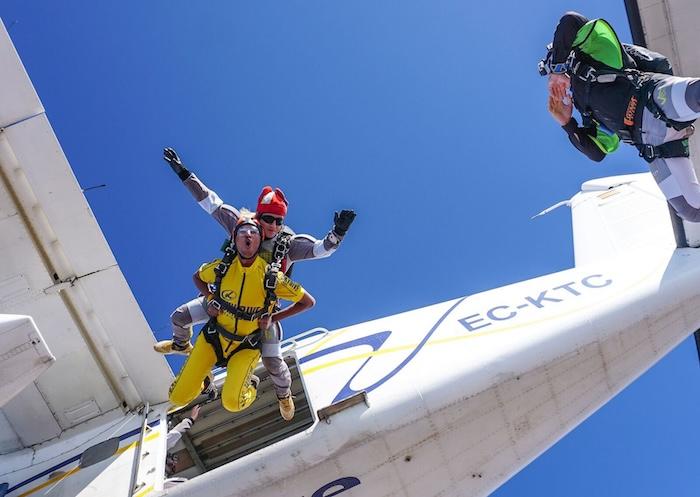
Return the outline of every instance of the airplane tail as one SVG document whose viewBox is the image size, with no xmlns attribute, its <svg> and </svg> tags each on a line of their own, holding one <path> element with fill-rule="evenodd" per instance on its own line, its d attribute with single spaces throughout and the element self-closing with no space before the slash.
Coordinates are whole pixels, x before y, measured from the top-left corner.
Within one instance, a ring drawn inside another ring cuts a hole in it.
<svg viewBox="0 0 700 497">
<path fill-rule="evenodd" d="M 582 184 L 581 191 L 571 199 L 573 235 L 576 267 L 604 259 L 623 257 L 627 254 L 666 253 L 675 249 L 677 244 L 667 203 L 649 172 L 631 175 L 617 176 L 589 180 Z"/>
<path fill-rule="evenodd" d="M 575 265 L 578 267 L 606 257 L 622 257 L 626 254 L 648 253 L 650 257 L 679 248 L 700 246 L 700 226 L 696 223 L 685 224 L 668 205 L 649 172 L 596 179 L 585 182 L 578 193 L 567 204 L 571 206 L 575 257 Z M 700 329 L 694 333 L 698 357 L 700 361 Z"/>
</svg>

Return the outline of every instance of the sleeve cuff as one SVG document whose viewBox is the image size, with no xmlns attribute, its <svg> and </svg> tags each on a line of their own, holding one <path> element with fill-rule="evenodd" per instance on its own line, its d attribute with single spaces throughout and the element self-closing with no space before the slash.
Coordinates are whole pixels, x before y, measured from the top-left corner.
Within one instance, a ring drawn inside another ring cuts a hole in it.
<svg viewBox="0 0 700 497">
<path fill-rule="evenodd" d="M 328 233 L 327 238 L 330 243 L 335 246 L 339 245 L 343 238 L 344 237 L 340 235 L 333 229 Z"/>
<path fill-rule="evenodd" d="M 574 133 L 578 130 L 578 124 L 575 118 L 571 117 L 570 119 L 562 128 L 570 135 Z"/>
</svg>

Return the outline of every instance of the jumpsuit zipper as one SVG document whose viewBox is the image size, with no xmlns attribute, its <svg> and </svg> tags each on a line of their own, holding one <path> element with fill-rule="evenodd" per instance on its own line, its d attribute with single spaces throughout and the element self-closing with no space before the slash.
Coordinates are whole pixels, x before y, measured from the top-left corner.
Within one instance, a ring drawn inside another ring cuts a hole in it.
<svg viewBox="0 0 700 497">
<path fill-rule="evenodd" d="M 237 303 L 237 308 L 240 309 L 240 307 L 246 275 L 244 271 Z M 233 333 L 237 335 L 238 328 L 237 330 L 238 322 L 238 316 L 237 314 L 233 317 L 235 318 L 234 325 L 234 329 Z M 224 352 L 225 355 L 234 341 L 229 340 L 229 343 Z"/>
</svg>

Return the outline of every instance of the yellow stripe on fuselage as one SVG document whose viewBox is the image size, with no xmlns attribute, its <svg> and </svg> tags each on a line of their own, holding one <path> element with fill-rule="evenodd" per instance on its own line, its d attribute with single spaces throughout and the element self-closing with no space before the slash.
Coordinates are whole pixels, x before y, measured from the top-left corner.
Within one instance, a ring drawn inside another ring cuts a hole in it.
<svg viewBox="0 0 700 497">
<path fill-rule="evenodd" d="M 486 331 L 481 331 L 475 334 L 463 335 L 438 339 L 430 339 L 424 346 L 433 346 L 460 341 L 474 339 L 503 333 L 526 327 L 532 326 L 563 317 L 588 309 L 599 304 L 601 300 L 607 300 L 611 297 L 605 297 L 588 303 L 550 316 L 528 321 L 524 323 Z M 306 376 L 331 367 L 353 361 L 408 350 L 414 350 L 420 343 L 412 343 L 376 351 L 361 353 L 331 361 L 307 368 L 302 368 L 302 373 Z M 615 295 L 623 295 L 639 285 L 648 277 L 659 270 L 659 266 L 666 264 L 666 260 L 662 259 L 660 263 L 635 280 L 630 282 Z M 312 348 L 308 355 L 321 349 L 332 340 L 335 340 L 354 328 L 347 328 L 338 333 L 334 332 Z"/>
<path fill-rule="evenodd" d="M 147 487 L 144 490 L 134 496 L 135 497 L 142 497 L 154 490 L 153 486 L 152 485 Z"/>
<path fill-rule="evenodd" d="M 65 473 L 52 478 L 41 484 L 17 496 L 18 497 L 26 497 L 46 487 L 59 482 L 78 472 L 82 468 L 78 465 Z M 117 450 L 112 457 L 120 455 L 128 450 L 136 447 L 140 443 L 137 441 Z M 144 443 L 158 438 L 161 435 L 159 431 L 150 435 L 144 439 Z M 153 490 L 152 486 L 147 488 L 135 497 L 140 497 Z"/>
</svg>

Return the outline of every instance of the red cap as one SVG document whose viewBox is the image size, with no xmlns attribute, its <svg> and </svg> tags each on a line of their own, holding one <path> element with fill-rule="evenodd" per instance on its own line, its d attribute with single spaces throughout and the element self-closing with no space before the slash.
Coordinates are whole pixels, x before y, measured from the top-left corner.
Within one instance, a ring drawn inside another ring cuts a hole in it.
<svg viewBox="0 0 700 497">
<path fill-rule="evenodd" d="M 288 202 L 282 190 L 278 188 L 273 189 L 271 186 L 265 186 L 262 190 L 258 200 L 256 212 L 257 215 L 266 214 L 271 214 L 285 217 L 287 213 Z"/>
</svg>

